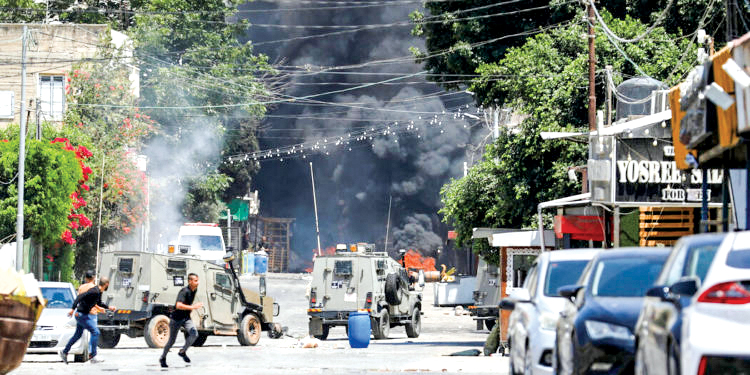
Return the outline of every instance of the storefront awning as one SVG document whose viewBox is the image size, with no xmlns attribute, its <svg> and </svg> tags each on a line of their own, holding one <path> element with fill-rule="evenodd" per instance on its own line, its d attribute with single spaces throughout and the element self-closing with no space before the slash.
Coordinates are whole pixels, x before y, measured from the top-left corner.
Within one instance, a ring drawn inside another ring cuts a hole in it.
<svg viewBox="0 0 750 375">
<path fill-rule="evenodd" d="M 527 230 L 523 231 L 518 231 L 492 234 L 492 246 L 497 247 L 524 247 L 531 246 L 538 247 L 542 246 L 541 235 L 541 231 L 533 230 Z M 544 230 L 543 234 L 545 243 L 554 243 L 554 231 L 550 230 Z"/>
</svg>

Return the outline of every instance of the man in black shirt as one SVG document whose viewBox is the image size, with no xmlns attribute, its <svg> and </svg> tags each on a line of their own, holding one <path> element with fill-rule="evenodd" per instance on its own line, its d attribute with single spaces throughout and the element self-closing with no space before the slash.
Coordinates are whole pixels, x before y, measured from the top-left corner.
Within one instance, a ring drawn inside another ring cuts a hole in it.
<svg viewBox="0 0 750 375">
<path fill-rule="evenodd" d="M 178 354 L 184 361 L 189 363 L 191 361 L 186 354 L 186 351 L 198 337 L 198 332 L 190 317 L 191 311 L 203 307 L 202 302 L 193 303 L 199 282 L 198 274 L 190 273 L 188 276 L 188 286 L 180 290 L 177 297 L 174 311 L 172 312 L 170 322 L 170 337 L 159 360 L 161 367 L 167 368 L 166 357 L 176 339 L 177 334 L 181 327 L 185 329 L 185 344 Z"/>
<path fill-rule="evenodd" d="M 90 313 L 95 306 L 108 309 L 114 311 L 115 307 L 107 305 L 101 301 L 102 292 L 107 290 L 109 285 L 109 279 L 105 277 L 100 278 L 98 286 L 90 288 L 86 292 L 79 294 L 73 303 L 72 308 L 68 316 L 75 314 L 76 323 L 76 331 L 60 354 L 64 363 L 67 364 L 67 355 L 71 348 L 82 336 L 84 329 L 90 331 L 90 344 L 91 352 L 89 358 L 93 363 L 100 362 L 96 359 L 97 349 L 97 344 L 100 333 L 94 319 L 91 319 Z"/>
</svg>

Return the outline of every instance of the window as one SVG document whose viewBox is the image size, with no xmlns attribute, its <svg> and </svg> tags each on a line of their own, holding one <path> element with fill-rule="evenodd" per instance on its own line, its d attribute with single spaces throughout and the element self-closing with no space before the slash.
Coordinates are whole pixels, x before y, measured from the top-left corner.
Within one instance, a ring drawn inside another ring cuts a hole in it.
<svg viewBox="0 0 750 375">
<path fill-rule="evenodd" d="M 706 274 L 715 254 L 723 239 L 724 238 L 711 239 L 713 240 L 693 244 L 687 243 L 674 251 L 674 255 L 670 255 L 669 262 L 665 265 L 664 274 L 660 278 L 658 283 L 666 286 L 670 286 L 684 277 L 696 277 L 702 282 L 705 278 Z"/>
<path fill-rule="evenodd" d="M 119 259 L 118 268 L 119 272 L 127 274 L 131 274 L 133 271 L 133 258 L 121 258 Z"/>
<path fill-rule="evenodd" d="M 41 101 L 41 112 L 45 119 L 58 121 L 62 120 L 64 111 L 64 76 L 48 76 L 44 75 L 40 76 L 39 93 Z"/>
<path fill-rule="evenodd" d="M 216 285 L 221 288 L 231 290 L 232 288 L 232 283 L 228 275 L 221 273 L 217 273 L 216 276 Z"/>
<path fill-rule="evenodd" d="M 40 289 L 45 300 L 47 300 L 46 308 L 54 308 L 69 309 L 72 305 L 75 298 L 70 288 L 66 287 L 41 287 Z"/>
<path fill-rule="evenodd" d="M 578 261 L 562 261 L 550 262 L 547 269 L 547 274 L 545 282 L 544 292 L 545 296 L 556 297 L 560 297 L 557 293 L 557 289 L 564 286 L 576 284 L 577 281 L 589 261 L 584 260 Z"/>
<path fill-rule="evenodd" d="M 180 245 L 186 245 L 190 246 L 190 249 L 194 251 L 204 250 L 205 251 L 222 251 L 222 244 L 221 237 L 216 235 L 184 235 L 180 237 L 179 242 Z"/>
<path fill-rule="evenodd" d="M 540 249 L 528 248 L 506 248 L 506 259 L 507 257 L 506 272 L 507 278 L 505 292 L 506 294 L 510 294 L 513 289 L 522 287 L 528 272 L 540 252 Z"/>
<path fill-rule="evenodd" d="M 592 279 L 589 287 L 593 296 L 610 297 L 642 297 L 648 288 L 652 286 L 656 279 L 664 263 L 664 259 L 656 257 L 633 257 L 631 258 L 616 258 L 600 260 L 592 274 Z"/>
<path fill-rule="evenodd" d="M 335 276 L 351 276 L 352 274 L 352 262 L 350 261 L 335 261 L 334 272 Z"/>
</svg>

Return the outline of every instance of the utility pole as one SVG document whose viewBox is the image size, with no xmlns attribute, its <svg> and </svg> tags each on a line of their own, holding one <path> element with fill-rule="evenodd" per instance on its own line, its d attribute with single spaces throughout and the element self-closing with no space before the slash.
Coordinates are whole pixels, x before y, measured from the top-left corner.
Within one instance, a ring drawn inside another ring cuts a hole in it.
<svg viewBox="0 0 750 375">
<path fill-rule="evenodd" d="M 737 30 L 739 29 L 738 16 L 737 12 L 742 11 L 737 3 L 737 0 L 724 0 L 726 15 L 726 41 L 728 42 L 738 37 Z"/>
<path fill-rule="evenodd" d="M 23 267 L 24 214 L 23 212 L 24 204 L 25 156 L 26 118 L 25 98 L 26 66 L 27 36 L 28 29 L 26 25 L 23 26 L 22 45 L 21 70 L 21 98 L 19 148 L 18 179 L 18 195 L 17 212 L 16 235 L 16 242 L 17 246 L 16 253 L 16 271 L 22 271 Z"/>
<path fill-rule="evenodd" d="M 318 220 L 317 202 L 316 198 L 315 185 L 314 179 L 313 166 L 312 162 L 309 163 L 310 166 L 312 186 L 312 190 L 314 203 L 315 217 L 316 231 L 318 251 L 318 256 L 322 255 L 322 252 L 320 240 L 320 236 Z"/>
<path fill-rule="evenodd" d="M 611 79 L 613 67 L 607 64 L 606 69 L 607 72 L 605 81 L 606 83 L 606 117 L 607 123 L 606 121 L 607 126 L 612 126 L 612 114 L 613 112 L 612 107 L 613 107 L 611 98 L 612 92 L 612 87 L 614 84 Z"/>
<path fill-rule="evenodd" d="M 588 35 L 589 55 L 589 106 L 588 110 L 589 130 L 594 131 L 597 129 L 596 124 L 596 109 L 595 76 L 596 63 L 595 48 L 595 32 L 594 28 L 595 20 L 595 14 L 592 4 L 587 2 L 589 29 Z"/>
<path fill-rule="evenodd" d="M 40 103 L 40 99 L 37 97 L 35 100 L 35 104 L 36 110 L 35 108 L 36 128 L 36 140 L 41 140 L 42 136 L 41 120 L 40 117 L 41 112 Z"/>
</svg>

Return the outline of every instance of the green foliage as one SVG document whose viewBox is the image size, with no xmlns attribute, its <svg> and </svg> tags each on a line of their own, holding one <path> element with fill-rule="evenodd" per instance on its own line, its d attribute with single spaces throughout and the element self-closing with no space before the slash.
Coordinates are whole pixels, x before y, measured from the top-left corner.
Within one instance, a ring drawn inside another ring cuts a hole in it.
<svg viewBox="0 0 750 375">
<path fill-rule="evenodd" d="M 81 228 L 77 233 L 78 241 L 76 245 L 77 254 L 75 268 L 78 273 L 93 268 L 96 255 L 95 251 L 98 240 L 101 246 L 112 243 L 129 234 L 131 230 L 145 221 L 146 213 L 148 182 L 145 175 L 137 166 L 137 157 L 145 141 L 159 130 L 155 121 L 135 107 L 138 98 L 133 94 L 129 77 L 131 70 L 116 50 L 103 50 L 100 57 L 113 59 L 105 63 L 89 63 L 77 64 L 68 75 L 68 84 L 66 88 L 66 101 L 68 105 L 62 128 L 44 132 L 68 137 L 86 145 L 94 153 L 87 163 L 94 170 L 86 183 L 89 190 L 81 191 L 81 196 L 88 204 L 81 209 L 88 218 L 95 218 L 98 227 L 101 193 L 101 238 L 95 230 Z M 79 103 L 114 104 L 122 107 L 105 107 L 77 105 Z"/>
<path fill-rule="evenodd" d="M 471 169 L 466 177 L 452 181 L 443 187 L 441 195 L 444 206 L 440 211 L 445 221 L 455 226 L 459 245 L 470 239 L 473 227 L 494 227 L 519 228 L 536 226 L 536 208 L 538 203 L 574 194 L 580 191 L 580 185 L 567 179 L 567 168 L 586 164 L 587 144 L 559 140 L 541 140 L 541 131 L 578 131 L 587 129 L 587 41 L 581 37 L 586 31 L 583 25 L 572 25 L 543 33 L 528 39 L 523 46 L 508 49 L 503 58 L 496 62 L 481 65 L 476 69 L 481 76 L 474 80 L 470 89 L 474 92 L 479 103 L 486 106 L 505 106 L 527 116 L 520 126 L 503 132 L 493 145 L 488 146 L 483 159 Z M 638 43 L 625 45 L 625 51 L 647 74 L 673 85 L 690 68 L 690 61 L 677 64 L 684 50 L 694 54 L 695 46 L 685 39 L 676 44 L 673 36 L 666 33 L 663 28 L 656 28 L 649 37 Z M 637 74 L 634 66 L 626 61 L 599 29 L 596 40 L 597 61 L 599 65 L 613 65 L 618 84 L 625 77 Z M 603 12 L 609 26 L 618 35 L 631 38 L 645 31 L 647 26 L 629 16 L 620 21 Z M 604 89 L 600 83 L 597 87 L 597 103 L 603 103 Z M 481 247 L 480 252 L 491 259 L 491 252 Z M 493 79 L 498 76 L 508 77 L 501 80 Z"/>
<path fill-rule="evenodd" d="M 248 153 L 259 149 L 255 133 L 259 119 L 266 112 L 262 101 L 272 97 L 263 78 L 273 73 L 266 56 L 254 54 L 251 43 L 241 43 L 248 26 L 247 21 L 236 21 L 237 2 L 218 0 L 201 1 L 160 0 L 139 2 L 132 5 L 144 11 L 187 11 L 179 14 L 140 14 L 136 16 L 136 26 L 128 31 L 135 41 L 136 53 L 145 62 L 141 74 L 142 89 L 141 104 L 145 106 L 176 107 L 180 109 L 154 109 L 149 112 L 163 127 L 163 142 L 177 148 L 190 147 L 197 134 L 209 133 L 223 137 L 222 153 L 227 155 Z M 184 175 L 198 177 L 208 172 L 225 174 L 230 182 L 218 201 L 204 203 L 211 207 L 217 207 L 221 199 L 227 200 L 247 194 L 251 186 L 251 177 L 257 170 L 258 164 L 234 164 L 220 163 L 221 156 L 218 152 L 205 160 L 199 160 L 199 165 L 181 166 Z M 193 194 L 191 199 L 213 196 L 210 191 L 205 194 Z M 183 212 L 196 212 L 194 208 L 184 207 Z M 187 202 L 185 204 L 203 204 L 199 201 Z M 198 220 L 197 216 L 187 220 Z M 203 108 L 183 108 L 195 106 Z"/>
<path fill-rule="evenodd" d="M 26 143 L 24 198 L 24 238 L 32 237 L 47 248 L 57 243 L 68 226 L 72 205 L 71 194 L 78 189 L 78 181 L 82 179 L 82 173 L 75 153 L 62 148 L 59 143 L 53 144 L 46 139 L 40 141 L 29 139 Z M 0 188 L 0 239 L 15 233 L 18 193 L 16 176 L 18 172 L 18 127 L 11 126 L 0 135 L 0 139 L 10 139 L 9 143 L 0 141 L 0 179 L 3 183 L 12 182 Z"/>
<path fill-rule="evenodd" d="M 58 21 L 67 23 L 90 24 L 107 24 L 118 29 L 126 29 L 131 23 L 132 17 L 128 12 L 128 3 L 121 0 L 48 0 L 44 1 L 24 0 L 0 0 L 0 21 L 19 23 L 26 22 L 43 23 L 46 16 L 48 22 Z"/>
<path fill-rule="evenodd" d="M 221 211 L 226 210 L 226 205 L 221 202 L 221 197 L 225 189 L 227 189 L 231 182 L 231 178 L 223 174 L 217 173 L 213 173 L 206 176 L 195 178 L 188 182 L 188 190 L 183 207 L 183 214 L 194 221 L 214 223 L 218 221 Z"/>
</svg>

